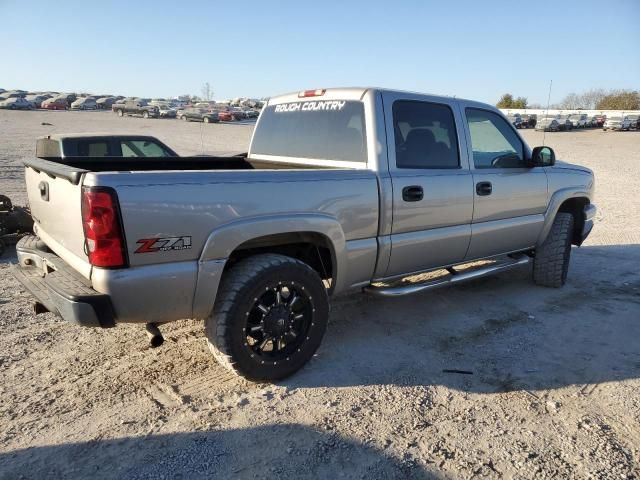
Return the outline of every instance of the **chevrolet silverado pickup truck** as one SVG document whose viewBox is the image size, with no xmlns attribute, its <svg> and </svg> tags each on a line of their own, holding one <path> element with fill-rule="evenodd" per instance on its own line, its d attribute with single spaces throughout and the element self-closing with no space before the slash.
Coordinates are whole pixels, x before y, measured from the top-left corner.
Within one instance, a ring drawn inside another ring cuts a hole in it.
<svg viewBox="0 0 640 480">
<path fill-rule="evenodd" d="M 330 296 L 357 291 L 383 296 L 409 295 L 531 263 L 532 279 L 538 286 L 561 287 L 566 281 L 572 245 L 580 245 L 591 231 L 595 212 L 593 172 L 583 167 L 555 161 L 555 151 L 545 146 L 530 149 L 506 117 L 490 105 L 462 99 L 372 88 L 347 88 L 303 91 L 271 98 L 259 116 L 247 155 L 234 157 L 136 158 L 104 163 L 101 158 L 26 159 L 25 175 L 35 234 L 19 241 L 15 275 L 35 297 L 35 312 L 53 312 L 72 323 L 92 327 L 111 327 L 128 322 L 142 323 L 157 341 L 159 324 L 185 318 L 203 319 L 210 349 L 221 365 L 253 381 L 274 381 L 296 372 L 315 354 L 327 327 Z M 432 271 L 428 281 L 411 281 L 410 276 Z"/>
</svg>

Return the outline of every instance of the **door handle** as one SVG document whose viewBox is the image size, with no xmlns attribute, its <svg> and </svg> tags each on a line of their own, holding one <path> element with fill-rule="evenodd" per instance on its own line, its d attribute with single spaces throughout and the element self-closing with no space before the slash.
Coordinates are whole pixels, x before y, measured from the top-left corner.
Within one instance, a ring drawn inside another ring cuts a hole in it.
<svg viewBox="0 0 640 480">
<path fill-rule="evenodd" d="M 402 197 L 404 201 L 409 202 L 422 201 L 424 194 L 422 186 L 408 186 L 403 188 L 402 193 Z"/>
<path fill-rule="evenodd" d="M 480 182 L 476 184 L 476 191 L 477 195 L 482 196 L 487 196 L 491 194 L 492 192 L 492 186 L 491 182 L 485 182 Z"/>
</svg>

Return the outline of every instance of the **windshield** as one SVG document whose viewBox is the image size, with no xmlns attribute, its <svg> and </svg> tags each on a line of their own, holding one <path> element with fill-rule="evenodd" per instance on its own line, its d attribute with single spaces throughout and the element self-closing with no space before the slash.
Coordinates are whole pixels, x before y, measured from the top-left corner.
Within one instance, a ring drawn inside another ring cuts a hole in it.
<svg viewBox="0 0 640 480">
<path fill-rule="evenodd" d="M 251 149 L 251 154 L 257 154 L 323 160 L 332 160 L 358 162 L 366 162 L 365 126 L 364 121 L 364 104 L 359 101 L 331 100 L 327 101 L 320 100 L 316 101 L 302 101 L 269 106 L 265 108 L 253 138 Z"/>
</svg>

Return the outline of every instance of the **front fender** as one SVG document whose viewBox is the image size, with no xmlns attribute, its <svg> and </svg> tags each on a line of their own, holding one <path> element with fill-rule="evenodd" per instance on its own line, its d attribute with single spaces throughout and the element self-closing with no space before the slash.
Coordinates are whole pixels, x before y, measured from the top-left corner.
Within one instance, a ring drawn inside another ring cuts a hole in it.
<svg viewBox="0 0 640 480">
<path fill-rule="evenodd" d="M 540 246 L 545 241 L 550 231 L 557 213 L 561 205 L 567 200 L 573 198 L 585 198 L 590 204 L 590 192 L 583 187 L 568 187 L 557 191 L 552 195 L 547 209 L 544 215 L 545 218 L 543 226 L 537 241 L 535 245 Z"/>
</svg>

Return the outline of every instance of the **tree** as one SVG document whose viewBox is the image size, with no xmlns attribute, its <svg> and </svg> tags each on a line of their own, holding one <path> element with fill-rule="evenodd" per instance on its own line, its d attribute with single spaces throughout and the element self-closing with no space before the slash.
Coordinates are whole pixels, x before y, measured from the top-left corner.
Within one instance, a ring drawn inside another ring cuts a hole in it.
<svg viewBox="0 0 640 480">
<path fill-rule="evenodd" d="M 513 108 L 513 101 L 514 103 L 513 95 L 507 93 L 503 95 L 502 96 L 495 106 L 498 108 Z"/>
<path fill-rule="evenodd" d="M 560 106 L 563 109 L 577 109 L 584 108 L 583 103 L 583 99 L 578 94 L 574 93 L 570 93 L 561 101 Z"/>
<path fill-rule="evenodd" d="M 582 108 L 587 109 L 595 109 L 597 105 L 606 95 L 605 89 L 599 88 L 597 89 L 592 89 L 582 94 L 582 104 L 583 104 Z"/>
<path fill-rule="evenodd" d="M 596 109 L 601 110 L 636 110 L 640 109 L 640 94 L 638 91 L 622 90 L 614 90 L 600 99 L 596 105 Z"/>
<path fill-rule="evenodd" d="M 211 101 L 214 93 L 211 88 L 209 82 L 205 82 L 207 83 L 204 83 L 201 89 L 202 98 L 206 101 Z"/>
<path fill-rule="evenodd" d="M 519 97 L 515 99 L 512 94 L 506 92 L 495 105 L 499 108 L 513 108 L 522 109 L 527 108 L 527 99 L 524 97 Z"/>
<path fill-rule="evenodd" d="M 513 103 L 513 108 L 523 109 L 527 108 L 527 98 L 525 97 L 518 97 Z"/>
</svg>

